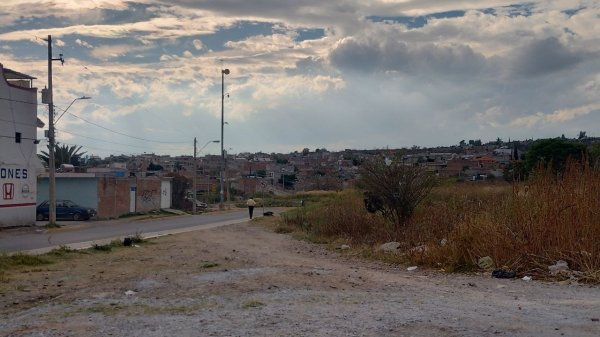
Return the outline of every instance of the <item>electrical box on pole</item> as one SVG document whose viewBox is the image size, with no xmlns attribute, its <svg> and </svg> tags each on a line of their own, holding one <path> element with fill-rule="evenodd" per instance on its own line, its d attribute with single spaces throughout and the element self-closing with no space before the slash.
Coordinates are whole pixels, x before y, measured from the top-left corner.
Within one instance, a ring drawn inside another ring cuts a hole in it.
<svg viewBox="0 0 600 337">
<path fill-rule="evenodd" d="M 42 103 L 45 104 L 50 104 L 51 100 L 50 97 L 50 93 L 48 89 L 46 88 L 45 88 L 41 90 L 42 99 Z"/>
</svg>

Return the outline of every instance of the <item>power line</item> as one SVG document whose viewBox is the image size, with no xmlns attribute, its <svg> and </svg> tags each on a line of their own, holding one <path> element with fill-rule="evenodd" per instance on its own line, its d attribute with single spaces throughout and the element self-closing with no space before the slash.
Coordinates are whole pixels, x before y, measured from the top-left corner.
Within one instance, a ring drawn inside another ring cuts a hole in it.
<svg viewBox="0 0 600 337">
<path fill-rule="evenodd" d="M 130 135 L 117 131 L 108 128 L 93 122 L 87 120 L 81 117 L 69 112 L 59 108 L 59 109 L 68 114 L 87 123 L 103 129 L 110 132 L 123 136 L 131 138 L 148 142 L 158 143 L 165 144 L 186 144 L 189 142 L 187 141 L 160 141 L 152 140 L 135 136 Z"/>
<path fill-rule="evenodd" d="M 17 138 L 14 136 L 13 136 L 0 135 L 0 138 L 15 139 Z M 38 140 L 34 138 L 20 137 L 20 139 L 33 140 Z"/>
<path fill-rule="evenodd" d="M 145 147 L 127 144 L 115 142 L 108 141 L 103 139 L 86 136 L 68 131 L 60 129 L 61 130 L 57 129 L 59 131 L 70 134 L 76 136 L 88 139 L 93 140 L 99 141 L 111 144 L 127 146 L 143 149 L 150 149 L 147 147 Z"/>
<path fill-rule="evenodd" d="M 87 148 L 96 150 L 110 152 L 108 153 L 115 151 L 120 152 L 123 154 L 129 154 L 133 155 L 133 153 L 128 151 L 125 151 L 117 149 L 110 149 L 102 148 L 91 146 L 79 144 L 75 144 L 63 142 L 60 144 L 72 146 L 78 146 L 76 147 L 82 146 L 80 147 L 88 149 Z"/>
<path fill-rule="evenodd" d="M 97 72 L 82 64 L 80 64 L 80 66 L 92 75 L 99 76 L 100 76 Z M 151 114 L 148 109 L 142 106 L 143 107 L 139 107 L 141 110 L 149 114 Z M 136 102 L 130 97 L 123 97 L 130 102 L 135 104 Z M 162 115 L 158 114 L 156 116 L 166 123 L 167 122 L 166 120 L 162 118 Z M 191 124 L 199 131 L 200 131 L 196 123 Z"/>
<path fill-rule="evenodd" d="M 23 125 L 29 126 L 33 126 L 37 127 L 37 124 L 28 123 L 13 121 L 14 120 L 9 120 L 1 118 L 0 117 L 0 121 L 11 123 Z"/>
<path fill-rule="evenodd" d="M 39 106 L 44 105 L 46 104 L 37 103 L 36 101 L 36 103 L 24 101 L 12 99 L 10 98 L 0 97 L 0 100 L 5 100 L 11 102 L 16 102 L 21 103 L 34 105 Z"/>
<path fill-rule="evenodd" d="M 143 141 L 162 144 L 186 144 L 190 141 L 175 141 L 171 142 L 165 141 L 158 141 L 139 137 L 126 134 L 122 132 L 116 131 L 95 123 L 87 120 L 81 117 L 75 115 L 69 112 L 68 114 L 85 122 L 91 124 L 108 131 L 119 135 Z M 80 66 L 92 75 L 97 75 L 97 73 L 84 64 L 79 63 L 78 65 Z M 36 36 L 32 34 L 28 34 L 42 41 L 46 41 L 46 39 Z M 66 51 L 60 46 L 54 46 L 58 49 L 64 53 Z M 139 107 L 144 111 L 150 114 L 148 110 L 143 107 Z M 54 105 L 54 107 L 66 113 L 66 111 Z M 124 97 L 128 100 L 133 101 L 132 97 Z M 93 0 L 91 0 L 96 6 L 98 4 Z M 198 129 L 198 126 L 194 123 L 193 125 Z M 158 118 L 161 118 L 162 116 L 158 114 Z M 44 104 L 37 104 L 40 105 L 46 105 Z M 166 121 L 163 119 L 164 123 Z M 125 146 L 130 146 L 129 144 Z"/>
</svg>

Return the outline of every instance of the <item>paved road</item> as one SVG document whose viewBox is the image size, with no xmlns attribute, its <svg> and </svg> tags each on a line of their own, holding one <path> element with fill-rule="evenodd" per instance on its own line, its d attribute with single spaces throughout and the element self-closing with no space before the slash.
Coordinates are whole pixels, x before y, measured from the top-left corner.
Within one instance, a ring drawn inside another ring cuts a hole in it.
<svg viewBox="0 0 600 337">
<path fill-rule="evenodd" d="M 247 209 L 229 212 L 209 213 L 198 215 L 187 215 L 147 220 L 123 220 L 84 222 L 73 223 L 64 221 L 65 226 L 61 228 L 48 230 L 40 228 L 36 230 L 20 231 L 0 231 L 0 252 L 11 252 L 26 251 L 32 253 L 41 253 L 49 251 L 62 245 L 76 249 L 89 247 L 93 244 L 104 244 L 112 240 L 134 235 L 138 233 L 145 238 L 209 228 L 248 221 Z"/>
</svg>

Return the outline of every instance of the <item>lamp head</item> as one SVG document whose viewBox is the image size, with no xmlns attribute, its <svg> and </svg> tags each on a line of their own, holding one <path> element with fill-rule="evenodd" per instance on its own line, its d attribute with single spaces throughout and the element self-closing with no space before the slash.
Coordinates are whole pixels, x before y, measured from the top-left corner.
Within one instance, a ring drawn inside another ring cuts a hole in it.
<svg viewBox="0 0 600 337">
<path fill-rule="evenodd" d="M 229 69 L 226 69 L 222 70 L 222 73 L 226 75 L 229 75 L 230 74 L 230 70 Z"/>
</svg>

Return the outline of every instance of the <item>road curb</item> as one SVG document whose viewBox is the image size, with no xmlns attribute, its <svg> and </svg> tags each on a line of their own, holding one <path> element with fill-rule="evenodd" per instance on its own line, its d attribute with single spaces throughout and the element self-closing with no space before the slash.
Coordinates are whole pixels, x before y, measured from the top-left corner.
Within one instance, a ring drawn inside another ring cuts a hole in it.
<svg viewBox="0 0 600 337">
<path fill-rule="evenodd" d="M 59 249 L 64 247 L 75 250 L 82 250 L 91 248 L 95 245 L 106 245 L 113 241 L 118 240 L 122 241 L 125 238 L 132 235 L 125 235 L 97 240 L 66 244 L 47 247 L 30 250 L 23 250 L 23 251 L 8 253 L 11 255 L 19 253 L 23 253 L 33 255 L 38 255 L 47 253 L 55 249 Z M 171 235 L 181 234 L 183 233 L 201 230 L 211 229 L 224 226 L 248 222 L 248 219 L 241 219 L 237 220 L 232 220 L 217 222 L 209 224 L 176 229 L 159 231 L 146 233 L 142 235 L 143 239 L 151 239 Z"/>
</svg>

